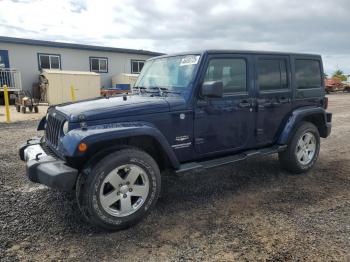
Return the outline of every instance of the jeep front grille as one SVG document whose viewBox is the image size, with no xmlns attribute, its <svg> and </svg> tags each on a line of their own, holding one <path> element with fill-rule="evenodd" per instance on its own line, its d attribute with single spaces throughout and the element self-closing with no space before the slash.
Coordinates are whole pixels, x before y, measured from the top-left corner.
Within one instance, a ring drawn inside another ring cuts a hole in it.
<svg viewBox="0 0 350 262">
<path fill-rule="evenodd" d="M 56 154 L 56 152 L 51 149 L 47 144 L 46 141 L 43 141 L 41 144 L 41 146 L 43 150 L 46 154 L 55 158 L 59 158 L 58 154 Z"/>
<path fill-rule="evenodd" d="M 58 118 L 58 116 L 53 116 L 50 114 L 49 113 L 47 120 L 46 126 L 45 133 L 46 140 L 48 144 L 56 148 L 58 144 L 58 139 L 59 141 L 60 134 L 64 120 L 64 118 Z"/>
</svg>

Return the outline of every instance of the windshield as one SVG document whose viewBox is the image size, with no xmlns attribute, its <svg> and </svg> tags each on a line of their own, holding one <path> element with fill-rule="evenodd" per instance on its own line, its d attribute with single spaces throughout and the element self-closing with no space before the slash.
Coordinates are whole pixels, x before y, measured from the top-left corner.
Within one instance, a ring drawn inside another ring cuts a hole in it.
<svg viewBox="0 0 350 262">
<path fill-rule="evenodd" d="M 184 55 L 182 56 L 178 56 L 155 59 L 147 61 L 135 85 L 136 88 L 141 88 L 148 89 L 157 88 L 159 89 L 177 92 L 182 92 L 187 91 L 200 57 L 199 55 Z"/>
</svg>

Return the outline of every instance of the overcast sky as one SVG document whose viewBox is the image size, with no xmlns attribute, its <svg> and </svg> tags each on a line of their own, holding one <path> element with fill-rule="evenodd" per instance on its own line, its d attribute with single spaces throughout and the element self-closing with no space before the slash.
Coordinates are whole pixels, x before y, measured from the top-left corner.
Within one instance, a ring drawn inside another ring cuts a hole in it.
<svg viewBox="0 0 350 262">
<path fill-rule="evenodd" d="M 240 49 L 309 52 L 322 54 L 327 73 L 331 73 L 338 68 L 343 69 L 345 73 L 350 74 L 350 0 L 330 0 L 326 1 L 318 0 L 232 0 L 110 0 L 0 0 L 0 35 L 7 36 L 108 46 L 142 49 L 167 53 L 210 48 L 215 49 Z"/>
</svg>

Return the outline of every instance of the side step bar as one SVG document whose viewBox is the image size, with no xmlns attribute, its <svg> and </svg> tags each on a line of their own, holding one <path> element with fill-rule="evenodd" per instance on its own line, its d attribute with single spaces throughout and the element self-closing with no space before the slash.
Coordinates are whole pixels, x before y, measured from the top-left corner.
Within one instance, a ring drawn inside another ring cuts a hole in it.
<svg viewBox="0 0 350 262">
<path fill-rule="evenodd" d="M 207 169 L 224 165 L 240 161 L 256 155 L 267 155 L 275 153 L 277 153 L 284 150 L 287 146 L 288 145 L 277 145 L 268 148 L 264 148 L 256 150 L 250 150 L 236 154 L 228 156 L 213 159 L 204 161 L 196 162 L 191 162 L 183 164 L 181 164 L 179 169 L 175 171 L 177 174 L 198 169 Z"/>
</svg>

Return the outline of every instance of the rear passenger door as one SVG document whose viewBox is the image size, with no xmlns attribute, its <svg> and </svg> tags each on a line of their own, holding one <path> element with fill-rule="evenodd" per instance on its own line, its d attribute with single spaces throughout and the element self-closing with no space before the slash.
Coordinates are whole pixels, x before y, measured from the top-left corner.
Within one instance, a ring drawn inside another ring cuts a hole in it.
<svg viewBox="0 0 350 262">
<path fill-rule="evenodd" d="M 274 143 L 276 140 L 283 124 L 286 121 L 291 110 L 291 102 L 292 94 L 291 89 L 289 56 L 278 55 L 274 56 L 260 55 L 256 57 L 255 69 L 256 75 L 256 109 L 257 113 L 256 120 L 256 141 L 258 146 L 263 146 Z"/>
</svg>

